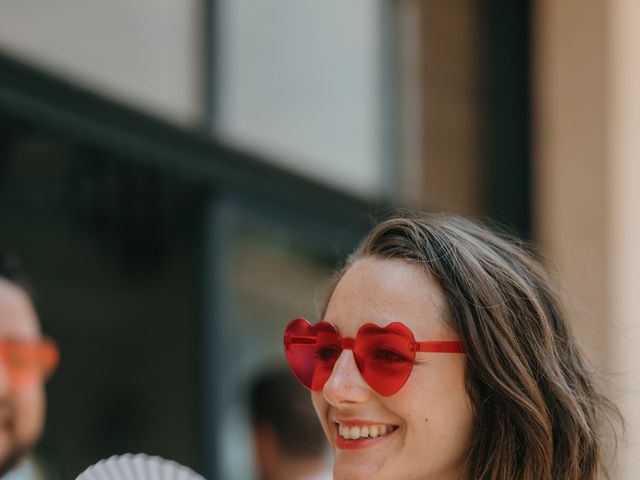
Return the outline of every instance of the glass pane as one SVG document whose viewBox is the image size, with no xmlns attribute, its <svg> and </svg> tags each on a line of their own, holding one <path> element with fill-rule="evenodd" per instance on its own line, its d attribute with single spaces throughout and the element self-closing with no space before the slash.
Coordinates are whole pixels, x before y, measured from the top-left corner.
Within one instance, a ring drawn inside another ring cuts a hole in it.
<svg viewBox="0 0 640 480">
<path fill-rule="evenodd" d="M 282 341 L 284 327 L 290 319 L 301 316 L 313 321 L 317 320 L 317 309 L 322 302 L 322 285 L 326 285 L 336 261 L 336 252 L 332 250 L 329 243 L 312 242 L 283 227 L 253 224 L 249 222 L 240 222 L 234 230 L 232 237 L 232 268 L 230 310 L 227 328 L 230 357 L 225 364 L 225 390 L 230 392 L 224 424 L 219 432 L 221 449 L 222 467 L 221 478 L 244 480 L 254 478 L 252 445 L 246 407 L 247 385 L 256 373 L 268 367 L 285 364 Z"/>
</svg>

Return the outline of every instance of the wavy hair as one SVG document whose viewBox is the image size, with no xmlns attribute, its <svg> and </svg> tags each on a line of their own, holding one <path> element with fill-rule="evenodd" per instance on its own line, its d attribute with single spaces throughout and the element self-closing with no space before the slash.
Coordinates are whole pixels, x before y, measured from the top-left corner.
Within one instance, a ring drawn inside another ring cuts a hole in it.
<svg viewBox="0 0 640 480">
<path fill-rule="evenodd" d="M 465 464 L 465 478 L 471 480 L 593 480 L 604 471 L 601 423 L 609 411 L 618 412 L 611 403 L 599 393 L 568 328 L 568 317 L 553 281 L 538 261 L 514 239 L 457 216 L 413 214 L 392 218 L 379 224 L 369 233 L 338 274 L 333 285 L 352 264 L 362 258 L 400 259 L 422 266 L 439 285 L 448 302 L 449 314 L 448 323 L 459 335 L 467 348 L 466 388 L 474 408 L 475 425 Z"/>
</svg>

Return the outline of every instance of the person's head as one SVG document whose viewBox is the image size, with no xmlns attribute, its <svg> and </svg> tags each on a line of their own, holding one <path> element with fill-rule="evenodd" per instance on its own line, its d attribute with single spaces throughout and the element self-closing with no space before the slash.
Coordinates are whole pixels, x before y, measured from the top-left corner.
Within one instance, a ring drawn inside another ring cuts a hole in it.
<svg viewBox="0 0 640 480">
<path fill-rule="evenodd" d="M 40 436 L 44 425 L 45 407 L 44 381 L 57 362 L 57 352 L 52 344 L 42 338 L 39 322 L 30 296 L 14 259 L 0 255 L 0 476 L 10 469 L 28 452 L 33 448 Z"/>
<path fill-rule="evenodd" d="M 327 446 L 325 436 L 316 415 L 307 390 L 299 384 L 286 368 L 280 368 L 263 372 L 254 378 L 249 387 L 248 409 L 252 426 L 257 470 L 262 480 L 272 480 L 285 477 L 287 473 L 299 475 L 323 467 Z"/>
<path fill-rule="evenodd" d="M 340 337 L 357 339 L 336 341 L 327 349 L 326 337 L 332 338 L 331 327 L 308 328 L 296 341 L 324 344 L 315 354 L 316 382 L 308 380 L 317 413 L 335 453 L 335 479 L 508 479 L 533 480 L 550 479 L 592 480 L 600 472 L 601 450 L 597 427 L 604 400 L 597 394 L 569 332 L 566 315 L 551 280 L 537 261 L 514 241 L 460 217 L 438 215 L 396 217 L 376 225 L 340 271 L 321 319 L 335 326 Z M 380 328 L 397 321 L 405 324 L 418 342 L 460 341 L 463 348 L 421 348 L 411 353 L 412 343 L 400 335 Z M 400 388 L 390 379 L 409 369 L 411 373 Z M 306 329 L 298 320 L 293 329 Z M 359 328 L 370 322 L 378 327 Z M 392 383 L 391 392 L 383 390 Z"/>
</svg>

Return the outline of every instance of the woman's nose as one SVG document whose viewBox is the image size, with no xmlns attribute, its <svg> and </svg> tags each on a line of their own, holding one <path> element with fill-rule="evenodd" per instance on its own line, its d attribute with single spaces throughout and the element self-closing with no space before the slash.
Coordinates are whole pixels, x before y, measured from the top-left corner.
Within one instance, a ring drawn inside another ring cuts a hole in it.
<svg viewBox="0 0 640 480">
<path fill-rule="evenodd" d="M 346 403 L 361 403 L 368 399 L 371 392 L 370 388 L 361 375 L 357 367 L 354 355 L 351 350 L 343 350 L 340 355 L 335 364 L 331 375 L 323 387 L 323 395 L 328 402 L 335 406 Z"/>
</svg>

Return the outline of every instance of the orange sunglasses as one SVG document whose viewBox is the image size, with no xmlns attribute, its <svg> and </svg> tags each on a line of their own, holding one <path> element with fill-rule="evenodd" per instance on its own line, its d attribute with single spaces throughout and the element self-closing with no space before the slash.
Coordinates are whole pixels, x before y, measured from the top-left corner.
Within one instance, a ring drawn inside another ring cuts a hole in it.
<svg viewBox="0 0 640 480">
<path fill-rule="evenodd" d="M 56 343 L 51 339 L 46 337 L 33 341 L 11 340 L 0 340 L 0 359 L 5 370 L 9 381 L 15 388 L 21 388 L 48 379 L 54 372 L 59 362 L 60 354 Z"/>
</svg>

